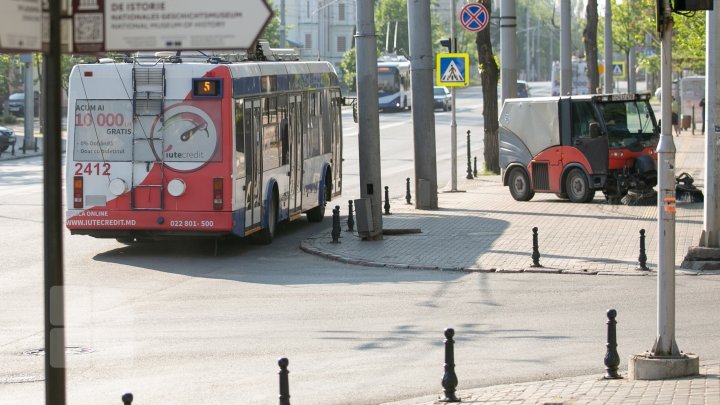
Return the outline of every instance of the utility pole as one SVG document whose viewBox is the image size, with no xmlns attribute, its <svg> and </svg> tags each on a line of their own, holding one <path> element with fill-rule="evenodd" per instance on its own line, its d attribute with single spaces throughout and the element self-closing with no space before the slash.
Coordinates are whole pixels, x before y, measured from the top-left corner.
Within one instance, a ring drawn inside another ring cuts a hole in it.
<svg viewBox="0 0 720 405">
<path fill-rule="evenodd" d="M 380 152 L 379 131 L 379 119 L 376 41 L 374 21 L 374 3 L 370 1 L 356 1 L 357 13 L 356 19 L 357 31 L 355 36 L 356 44 L 356 59 L 358 87 L 358 117 L 359 131 L 358 135 L 359 159 L 360 194 L 362 198 L 370 199 L 373 229 L 366 233 L 361 235 L 365 240 L 382 240 L 382 198 Z"/>
<path fill-rule="evenodd" d="M 627 72 L 628 82 L 628 93 L 633 94 L 637 93 L 636 80 L 636 74 L 635 70 L 636 60 L 636 51 L 635 46 L 631 47 L 629 52 Z"/>
<path fill-rule="evenodd" d="M 515 0 L 501 0 L 500 15 L 501 47 L 501 106 L 507 98 L 515 98 L 517 95 L 517 72 L 516 63 L 517 57 L 515 41 L 516 37 L 516 4 Z"/>
<path fill-rule="evenodd" d="M 717 147 L 718 137 L 720 130 L 717 126 L 720 113 L 718 96 L 716 92 L 717 76 L 720 72 L 720 61 L 718 61 L 717 43 L 718 27 L 720 23 L 720 11 L 717 7 L 713 10 L 706 11 L 706 64 L 705 113 L 705 154 L 706 158 L 705 167 L 706 177 L 705 181 L 704 228 L 701 243 L 704 247 L 720 248 L 720 220 L 718 200 L 719 181 L 720 177 L 717 172 L 719 167 Z"/>
<path fill-rule="evenodd" d="M 530 81 L 530 60 L 531 56 L 530 50 L 531 46 L 531 40 L 532 38 L 530 30 L 530 16 L 529 7 L 525 7 L 525 29 L 526 27 L 525 42 L 526 42 L 525 47 L 526 54 L 525 61 L 525 80 Z"/>
<path fill-rule="evenodd" d="M 631 356 L 629 364 L 629 375 L 631 379 L 650 380 L 695 375 L 699 373 L 699 357 L 690 353 L 681 353 L 675 340 L 675 214 L 676 210 L 674 169 L 676 148 L 674 144 L 671 125 L 666 124 L 671 121 L 671 104 L 672 30 L 673 22 L 669 0 L 658 0 L 657 4 L 660 8 L 658 14 L 661 39 L 661 82 L 662 90 L 661 111 L 662 121 L 661 136 L 657 149 L 658 159 L 658 217 L 657 320 L 657 333 L 655 342 L 650 352 L 639 355 Z"/>
<path fill-rule="evenodd" d="M 608 94 L 613 92 L 613 79 L 612 64 L 613 60 L 612 41 L 612 33 L 611 26 L 612 22 L 611 9 L 611 0 L 606 0 L 605 3 L 604 32 L 604 54 L 605 62 L 604 79 L 605 83 L 603 92 Z M 662 121 L 666 123 L 671 121 Z"/>
<path fill-rule="evenodd" d="M 571 46 L 571 37 L 570 33 L 571 27 L 571 20 L 570 16 L 571 12 L 571 0 L 561 0 L 561 32 L 560 63 L 561 67 L 560 72 L 560 95 L 564 96 L 572 94 L 572 71 L 571 54 L 570 50 Z"/>
<path fill-rule="evenodd" d="M 280 5 L 280 23 L 279 32 L 280 36 L 279 41 L 280 39 L 280 45 L 279 43 L 280 48 L 286 48 L 286 29 L 285 6 L 285 0 L 281 0 Z"/>
<path fill-rule="evenodd" d="M 20 57 L 23 64 L 24 88 L 24 137 L 22 149 L 24 153 L 29 149 L 34 149 L 34 112 L 35 108 L 33 80 L 33 55 L 30 53 L 26 54 L 22 54 Z"/>
<path fill-rule="evenodd" d="M 410 47 L 413 128 L 414 138 L 414 153 L 416 201 L 415 206 L 419 209 L 438 209 L 437 190 L 437 175 L 435 129 L 433 106 L 431 102 L 433 98 L 433 73 L 434 63 L 431 45 L 430 24 L 430 6 L 428 1 L 418 0 L 408 0 L 408 19 Z"/>
<path fill-rule="evenodd" d="M 672 135 L 671 116 L 672 89 L 671 84 L 672 52 L 672 28 L 673 22 L 668 5 L 661 45 L 661 75 L 662 97 L 661 105 L 662 131 L 657 150 L 658 156 L 658 276 L 658 336 L 652 351 L 657 355 L 670 356 L 678 356 L 679 352 L 674 338 L 675 320 L 675 284 L 674 280 L 675 264 L 675 182 L 674 169 L 676 149 Z"/>
</svg>

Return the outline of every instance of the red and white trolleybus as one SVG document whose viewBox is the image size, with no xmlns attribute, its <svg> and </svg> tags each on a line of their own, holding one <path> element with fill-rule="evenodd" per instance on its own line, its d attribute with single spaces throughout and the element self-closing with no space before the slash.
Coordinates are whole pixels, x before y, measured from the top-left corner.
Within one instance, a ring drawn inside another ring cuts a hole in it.
<svg viewBox="0 0 720 405">
<path fill-rule="evenodd" d="M 76 65 L 70 75 L 67 162 L 67 202 L 66 225 L 72 233 L 129 242 L 172 235 L 217 236 L 231 235 L 253 236 L 268 244 L 274 237 L 278 221 L 297 220 L 305 212 L 309 221 L 322 221 L 327 201 L 341 192 L 342 156 L 341 96 L 338 79 L 331 63 L 288 61 L 292 55 L 280 55 L 265 47 L 265 51 L 232 58 L 206 55 L 155 54 L 152 58 L 132 57 L 120 62 L 104 60 L 96 64 Z"/>
</svg>

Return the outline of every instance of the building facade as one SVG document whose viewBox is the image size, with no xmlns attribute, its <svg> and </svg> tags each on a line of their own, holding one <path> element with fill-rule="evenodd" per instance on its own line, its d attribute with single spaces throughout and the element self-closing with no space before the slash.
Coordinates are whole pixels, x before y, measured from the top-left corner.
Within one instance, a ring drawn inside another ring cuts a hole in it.
<svg viewBox="0 0 720 405">
<path fill-rule="evenodd" d="M 332 63 L 340 75 L 340 63 L 345 53 L 353 47 L 353 38 L 356 20 L 356 7 L 355 0 L 284 0 L 285 10 L 285 27 L 287 47 L 297 48 L 300 52 L 301 58 L 305 60 L 324 60 Z M 273 6 L 281 8 L 280 0 L 274 0 Z"/>
</svg>

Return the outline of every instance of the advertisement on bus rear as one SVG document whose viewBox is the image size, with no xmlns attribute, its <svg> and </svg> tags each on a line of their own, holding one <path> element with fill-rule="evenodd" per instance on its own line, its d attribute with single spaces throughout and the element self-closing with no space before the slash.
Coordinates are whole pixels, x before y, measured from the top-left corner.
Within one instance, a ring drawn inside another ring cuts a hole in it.
<svg viewBox="0 0 720 405">
<path fill-rule="evenodd" d="M 119 161 L 130 161 L 132 157 L 133 113 L 131 100 L 76 100 L 74 117 L 75 125 L 73 151 L 74 161 L 102 161 L 106 162 Z"/>
</svg>

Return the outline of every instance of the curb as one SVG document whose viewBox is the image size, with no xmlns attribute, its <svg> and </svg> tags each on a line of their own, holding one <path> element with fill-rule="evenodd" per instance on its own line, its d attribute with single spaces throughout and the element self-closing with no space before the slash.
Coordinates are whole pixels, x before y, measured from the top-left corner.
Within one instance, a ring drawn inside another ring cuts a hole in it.
<svg viewBox="0 0 720 405">
<path fill-rule="evenodd" d="M 325 250 L 316 245 L 315 241 L 324 238 L 329 232 L 314 235 L 302 241 L 299 247 L 304 252 L 337 262 L 368 267 L 404 270 L 427 270 L 472 273 L 516 273 L 549 274 L 588 275 L 607 276 L 636 277 L 657 276 L 657 271 L 653 269 L 649 270 L 636 270 L 636 272 L 608 271 L 603 271 L 583 269 L 564 269 L 548 267 L 538 268 L 527 267 L 519 268 L 484 268 L 472 266 L 466 267 L 448 267 L 402 263 L 379 262 L 356 257 L 352 257 Z M 720 276 L 720 270 L 698 270 L 682 268 L 676 268 L 674 274 L 682 276 Z"/>
</svg>

